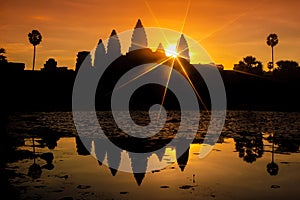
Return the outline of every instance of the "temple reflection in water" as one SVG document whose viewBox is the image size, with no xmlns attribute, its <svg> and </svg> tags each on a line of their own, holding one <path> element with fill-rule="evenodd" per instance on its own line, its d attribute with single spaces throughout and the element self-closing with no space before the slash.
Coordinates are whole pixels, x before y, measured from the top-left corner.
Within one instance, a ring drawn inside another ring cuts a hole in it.
<svg viewBox="0 0 300 200">
<path fill-rule="evenodd" d="M 136 183 L 140 186 L 146 174 L 149 159 L 156 159 L 158 163 L 164 161 L 170 164 L 176 163 L 181 172 L 183 172 L 188 164 L 190 152 L 190 148 L 186 149 L 182 155 L 178 155 L 176 150 L 180 149 L 181 146 L 166 147 L 161 149 L 155 153 L 142 154 L 133 156 L 134 153 L 125 151 L 125 150 L 122 151 L 118 148 L 112 149 L 107 147 L 107 141 L 100 139 L 85 141 L 85 147 L 83 144 L 79 137 L 76 137 L 77 151 L 79 155 L 91 155 L 87 152 L 94 152 L 100 166 L 102 166 L 103 162 L 106 160 L 112 176 L 116 176 L 121 163 L 124 165 L 130 165 L 132 172 L 140 172 L 138 173 L 133 173 Z M 282 134 L 267 134 L 251 132 L 240 132 L 233 134 L 232 138 L 235 143 L 235 151 L 237 152 L 237 156 L 245 162 L 251 164 L 263 157 L 264 152 L 272 152 L 271 162 L 266 167 L 269 174 L 273 176 L 278 174 L 279 168 L 274 159 L 274 155 L 279 154 L 299 153 L 299 146 L 300 144 L 299 140 L 295 140 L 291 137 L 290 139 L 282 136 Z M 222 143 L 226 141 L 227 137 L 220 136 L 218 143 Z M 200 140 L 195 140 L 192 144 L 201 144 Z M 90 148 L 88 151 L 86 148 Z M 123 163 L 125 162 L 131 162 L 129 163 Z"/>
<path fill-rule="evenodd" d="M 294 199 L 298 194 L 298 185 L 294 183 L 299 179 L 299 150 L 300 140 L 299 129 L 300 125 L 298 113 L 250 112 L 230 111 L 227 116 L 227 120 L 222 133 L 208 156 L 202 159 L 198 157 L 203 145 L 204 137 L 208 137 L 204 123 L 200 125 L 197 134 L 192 143 L 185 149 L 176 143 L 167 145 L 153 153 L 145 153 L 138 156 L 132 152 L 117 148 L 108 148 L 109 139 L 99 138 L 79 137 L 72 123 L 71 113 L 35 113 L 20 115 L 10 119 L 10 124 L 7 129 L 9 133 L 3 143 L 3 159 L 6 163 L 4 180 L 8 186 L 18 189 L 25 187 L 27 192 L 20 194 L 25 199 L 35 199 L 39 196 L 54 199 L 60 199 L 66 196 L 75 199 L 87 198 L 81 195 L 89 193 L 93 197 L 92 191 L 100 199 L 122 199 L 126 198 L 131 199 L 153 195 L 167 197 L 174 199 L 192 199 L 196 195 L 205 199 L 226 194 L 228 198 L 235 197 L 242 200 L 245 196 L 258 199 L 263 196 L 267 199 L 270 197 Z M 164 168 L 153 170 L 148 170 L 162 163 L 168 164 Z M 155 145 L 154 141 L 148 140 L 147 145 Z M 209 116 L 204 115 L 205 119 L 209 120 Z M 231 190 L 233 185 L 237 190 Z M 127 169 L 128 174 L 122 169 Z M 177 123 L 173 120 L 168 122 Z"/>
<path fill-rule="evenodd" d="M 89 156 L 93 155 L 97 160 L 99 167 L 105 167 L 107 166 L 112 176 L 117 177 L 121 165 L 129 167 L 138 186 L 142 184 L 143 180 L 147 174 L 149 161 L 156 163 L 166 163 L 169 165 L 176 166 L 182 173 L 189 164 L 190 148 L 184 149 L 179 145 L 164 147 L 154 153 L 150 153 L 138 154 L 126 151 L 116 147 L 114 148 L 108 147 L 108 141 L 103 139 L 94 139 L 75 136 L 75 145 L 78 156 Z M 276 161 L 276 154 L 287 155 L 294 153 L 299 153 L 300 139 L 296 134 L 287 135 L 283 133 L 265 133 L 247 132 L 243 131 L 227 135 L 221 135 L 218 141 L 219 144 L 225 143 L 230 138 L 234 143 L 234 149 L 231 150 L 236 152 L 236 156 L 246 163 L 252 164 L 263 157 L 267 152 L 267 156 L 271 155 L 269 158 L 269 162 L 265 165 L 267 173 L 272 176 L 278 175 L 280 171 L 279 165 Z M 15 160 L 32 159 L 32 163 L 28 169 L 28 175 L 33 179 L 37 179 L 41 177 L 42 171 L 55 169 L 55 158 L 52 152 L 57 146 L 60 137 L 58 133 L 47 130 L 43 133 L 42 129 L 40 135 L 44 137 L 29 138 L 25 137 L 23 142 L 18 142 L 20 147 L 24 146 L 31 147 L 27 150 L 22 150 L 22 154 L 15 154 L 19 157 L 12 157 L 11 160 Z M 192 142 L 201 146 L 203 140 L 196 139 Z M 38 149 L 45 149 L 46 148 L 49 150 L 42 153 Z M 178 150 L 184 153 L 179 156 Z M 161 170 L 153 170 L 152 173 L 158 172 Z M 279 162 L 282 164 L 289 164 L 285 162 Z M 197 152 L 192 153 L 197 155 Z"/>
</svg>

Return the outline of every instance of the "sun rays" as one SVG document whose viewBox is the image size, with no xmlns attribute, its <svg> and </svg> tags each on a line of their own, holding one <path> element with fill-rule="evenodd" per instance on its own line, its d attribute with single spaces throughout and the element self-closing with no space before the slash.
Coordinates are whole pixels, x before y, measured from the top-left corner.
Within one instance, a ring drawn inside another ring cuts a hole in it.
<svg viewBox="0 0 300 200">
<path fill-rule="evenodd" d="M 189 83 L 190 84 L 201 103 L 204 107 L 207 112 L 207 108 L 202 99 L 200 95 L 196 89 L 185 68 L 182 64 L 178 58 L 181 54 L 183 52 L 188 49 L 188 47 L 184 48 L 180 51 L 178 53 L 178 44 L 173 44 L 169 42 L 169 40 L 164 32 L 162 32 L 163 35 L 167 43 L 166 51 L 165 52 L 166 56 L 173 58 L 172 63 L 170 67 L 170 71 L 167 77 L 165 88 L 158 116 L 159 119 L 162 109 L 166 96 L 168 87 L 171 77 L 172 72 L 174 68 L 175 59 L 176 60 Z M 191 0 L 189 0 L 187 4 L 187 6 L 183 21 L 181 28 L 180 35 L 182 35 L 186 24 L 187 19 L 191 4 Z M 159 27 L 160 27 L 160 24 L 153 12 L 148 2 L 146 0 L 145 2 L 147 7 L 152 16 Z"/>
<path fill-rule="evenodd" d="M 191 0 L 187 2 L 186 12 L 185 12 L 182 24 L 180 28 L 181 31 L 176 33 L 179 37 L 184 39 L 186 46 L 179 47 L 179 39 L 176 44 L 172 40 L 175 35 L 172 35 L 172 37 L 168 34 L 168 30 L 162 28 L 158 30 L 159 36 L 155 38 L 155 42 L 160 41 L 166 45 L 164 51 L 166 57 L 164 57 L 159 61 L 153 63 L 139 71 L 137 71 L 123 83 L 114 90 L 118 90 L 124 87 L 148 74 L 152 72 L 159 67 L 165 64 L 169 67 L 165 76 L 163 76 L 163 85 L 164 89 L 163 93 L 161 97 L 160 108 L 158 114 L 158 118 L 160 117 L 166 98 L 168 94 L 168 89 L 170 81 L 172 77 L 172 73 L 174 69 L 181 73 L 184 77 L 194 92 L 195 95 L 199 102 L 199 107 L 202 106 L 206 112 L 208 108 L 203 99 L 198 89 L 195 85 L 195 81 L 191 76 L 189 66 L 193 68 L 193 64 L 188 64 L 182 60 L 185 59 L 189 63 L 190 63 L 190 54 L 189 47 L 193 46 L 197 46 L 201 47 L 201 50 L 193 53 L 198 54 L 207 53 L 199 43 L 194 41 L 189 37 L 187 41 L 183 33 L 187 20 L 191 5 Z M 144 1 L 150 13 L 159 27 L 161 26 L 159 22 L 147 1 Z M 202 61 L 201 59 L 197 60 L 197 64 L 200 63 L 207 63 Z M 153 49 L 153 44 L 148 47 Z M 188 54 L 188 57 L 184 57 L 185 53 Z M 211 63 L 213 61 L 210 59 Z"/>
</svg>

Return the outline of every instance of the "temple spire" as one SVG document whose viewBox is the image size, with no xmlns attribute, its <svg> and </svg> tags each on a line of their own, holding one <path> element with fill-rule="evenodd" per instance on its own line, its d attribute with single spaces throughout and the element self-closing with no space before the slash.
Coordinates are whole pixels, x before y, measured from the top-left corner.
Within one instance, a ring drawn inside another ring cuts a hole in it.
<svg viewBox="0 0 300 200">
<path fill-rule="evenodd" d="M 140 19 L 139 18 L 135 27 L 135 29 L 139 28 L 143 28 L 143 27 L 142 23 Z"/>
<path fill-rule="evenodd" d="M 110 62 L 121 56 L 121 45 L 117 34 L 115 30 L 112 30 L 111 34 L 108 40 L 107 50 L 107 54 L 108 62 Z"/>
<path fill-rule="evenodd" d="M 106 52 L 105 47 L 102 41 L 102 39 L 100 39 L 96 48 L 95 52 L 94 63 L 94 67 L 96 68 L 100 68 L 104 66 L 105 66 L 106 60 Z"/>
<path fill-rule="evenodd" d="M 185 59 L 189 62 L 190 62 L 189 47 L 187 42 L 183 34 L 181 34 L 180 38 L 177 44 L 177 52 L 179 57 L 181 57 Z"/>
<path fill-rule="evenodd" d="M 164 53 L 165 55 L 165 50 L 162 44 L 163 43 L 159 43 L 158 48 L 157 46 L 156 52 Z"/>
<path fill-rule="evenodd" d="M 110 37 L 117 35 L 116 31 L 115 30 L 114 28 L 111 33 Z"/>
<path fill-rule="evenodd" d="M 129 49 L 129 52 L 132 51 L 144 48 L 147 48 L 148 45 L 146 33 L 144 28 L 140 19 L 139 18 L 133 31 L 133 32 L 131 40 L 131 45 Z"/>
</svg>

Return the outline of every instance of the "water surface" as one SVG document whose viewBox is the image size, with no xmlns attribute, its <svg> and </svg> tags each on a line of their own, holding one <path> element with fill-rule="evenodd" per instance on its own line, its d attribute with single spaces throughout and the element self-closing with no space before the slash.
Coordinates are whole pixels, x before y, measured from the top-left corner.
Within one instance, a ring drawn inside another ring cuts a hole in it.
<svg viewBox="0 0 300 200">
<path fill-rule="evenodd" d="M 102 164 L 112 159 L 109 152 L 98 152 L 94 140 L 90 141 L 91 153 L 85 148 L 77 135 L 76 130 L 72 122 L 72 115 L 68 112 L 36 113 L 15 113 L 9 117 L 8 133 L 16 140 L 14 153 L 10 153 L 4 169 L 9 173 L 8 184 L 17 191 L 20 199 L 60 199 L 64 198 L 83 199 L 272 199 L 298 199 L 300 174 L 300 158 L 299 149 L 300 139 L 299 130 L 300 126 L 299 121 L 300 113 L 232 111 L 228 111 L 223 132 L 213 150 L 207 157 L 200 159 L 199 152 L 202 146 L 201 141 L 206 128 L 209 117 L 205 117 L 198 131 L 197 138 L 184 155 L 176 160 L 176 146 L 169 146 L 163 149 L 160 154 L 149 155 L 145 163 L 145 167 L 149 167 L 150 160 L 164 161 L 170 164 L 165 168 L 145 173 L 126 173 Z M 135 161 L 131 160 L 129 153 L 125 151 L 120 152 L 119 163 L 131 167 L 135 167 Z"/>
</svg>

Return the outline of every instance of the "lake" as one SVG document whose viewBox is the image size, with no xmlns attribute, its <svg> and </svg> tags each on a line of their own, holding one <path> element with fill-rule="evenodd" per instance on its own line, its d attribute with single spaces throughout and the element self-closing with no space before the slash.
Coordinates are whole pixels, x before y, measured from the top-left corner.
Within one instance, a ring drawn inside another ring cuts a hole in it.
<svg viewBox="0 0 300 200">
<path fill-rule="evenodd" d="M 85 146 L 76 131 L 73 121 L 71 112 L 23 112 L 10 114 L 7 126 L 8 138 L 5 153 L 6 157 L 4 161 L 2 182 L 6 185 L 7 192 L 19 199 L 285 199 L 298 199 L 300 174 L 300 156 L 299 152 L 300 138 L 300 113 L 296 112 L 231 111 L 227 111 L 226 119 L 223 131 L 213 149 L 205 158 L 199 158 L 199 153 L 204 144 L 202 143 L 209 120 L 209 114 L 201 113 L 203 117 L 195 139 L 181 157 L 176 157 L 177 146 L 168 145 L 156 154 L 149 154 L 144 163 L 147 172 L 131 173 L 120 169 L 124 166 L 130 169 L 135 167 L 137 161 L 131 158 L 130 152 L 124 150 L 112 153 L 106 149 L 99 150 L 98 144 L 106 139 L 84 141 Z M 162 162 L 168 165 L 156 170 L 149 170 L 154 162 Z"/>
</svg>

